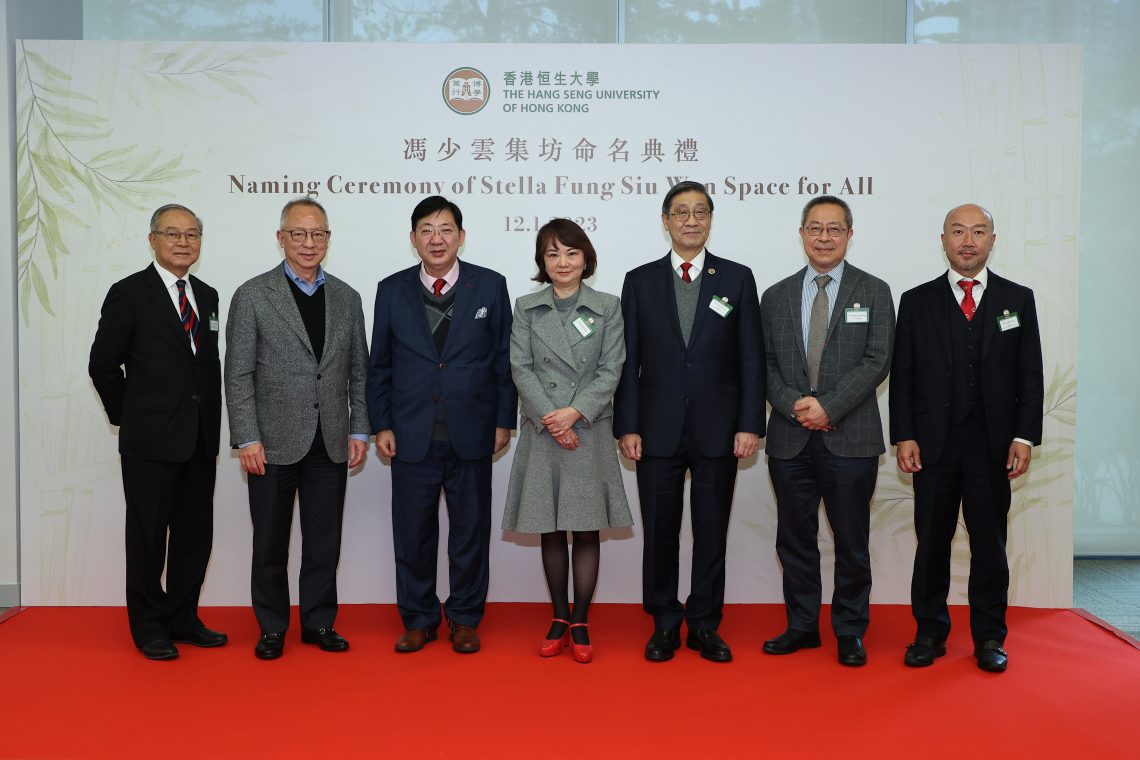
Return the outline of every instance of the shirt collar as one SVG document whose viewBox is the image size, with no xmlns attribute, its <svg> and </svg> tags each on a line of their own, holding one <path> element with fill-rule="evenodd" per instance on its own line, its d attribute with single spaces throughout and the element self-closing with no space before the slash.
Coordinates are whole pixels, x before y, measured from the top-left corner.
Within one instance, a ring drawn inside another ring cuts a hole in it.
<svg viewBox="0 0 1140 760">
<path fill-rule="evenodd" d="M 459 273 L 459 260 L 457 259 L 451 268 L 442 278 L 446 283 L 441 292 L 447 292 L 458 281 Z M 435 281 L 440 278 L 435 277 L 428 274 L 422 262 L 419 271 L 420 281 L 427 290 L 433 290 Z"/>
<path fill-rule="evenodd" d="M 821 274 L 825 274 L 831 277 L 832 281 L 837 284 L 841 284 L 842 278 L 845 271 L 845 259 L 827 273 L 820 273 L 809 264 L 806 268 L 804 279 L 805 284 L 813 284 L 815 278 Z"/>
<path fill-rule="evenodd" d="M 169 290 L 175 287 L 178 280 L 180 279 L 189 283 L 189 274 L 183 277 L 179 277 L 163 267 L 156 262 L 155 267 L 165 287 Z"/>
<path fill-rule="evenodd" d="M 284 269 L 289 278 L 300 287 L 307 292 L 314 290 L 325 283 L 325 274 L 322 266 L 318 265 L 317 275 L 314 281 L 310 283 L 299 276 L 292 268 L 287 259 L 283 263 Z"/>
<path fill-rule="evenodd" d="M 952 268 L 948 270 L 947 277 L 951 286 L 958 290 L 962 290 L 958 284 L 959 280 L 966 279 L 975 279 L 979 284 L 975 288 L 985 289 L 988 283 L 988 267 L 984 267 L 976 275 L 971 278 L 960 274 L 953 270 Z"/>
<path fill-rule="evenodd" d="M 704 264 L 706 249 L 702 248 L 701 252 L 688 262 L 693 266 L 689 271 L 691 280 L 696 278 L 704 269 Z M 670 255 L 671 263 L 674 271 L 679 274 L 681 273 L 681 264 L 686 261 L 671 249 Z"/>
</svg>

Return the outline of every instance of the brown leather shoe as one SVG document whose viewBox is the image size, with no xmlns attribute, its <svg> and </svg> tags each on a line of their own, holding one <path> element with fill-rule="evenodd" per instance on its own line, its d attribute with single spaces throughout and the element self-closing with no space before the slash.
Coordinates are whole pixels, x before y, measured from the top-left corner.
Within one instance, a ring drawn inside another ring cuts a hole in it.
<svg viewBox="0 0 1140 760">
<path fill-rule="evenodd" d="M 450 638 L 453 650 L 458 653 L 465 654 L 475 653 L 479 651 L 481 647 L 480 640 L 474 627 L 465 625 L 450 623 Z"/>
<path fill-rule="evenodd" d="M 426 644 L 437 639 L 437 634 L 435 629 L 424 630 L 422 629 L 406 629 L 397 641 L 395 645 L 395 651 L 401 653 L 408 653 L 420 651 Z"/>
</svg>

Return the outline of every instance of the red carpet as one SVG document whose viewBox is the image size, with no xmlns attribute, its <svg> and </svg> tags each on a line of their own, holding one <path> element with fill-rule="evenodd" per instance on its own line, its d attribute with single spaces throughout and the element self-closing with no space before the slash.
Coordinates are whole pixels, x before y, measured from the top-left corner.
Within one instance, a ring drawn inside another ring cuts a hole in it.
<svg viewBox="0 0 1140 760">
<path fill-rule="evenodd" d="M 913 629 L 907 607 L 875 606 L 867 642 L 870 663 L 859 670 L 837 665 L 833 638 L 825 632 L 824 647 L 778 658 L 760 653 L 760 643 L 783 628 L 783 610 L 777 606 L 730 605 L 721 632 L 736 654 L 733 664 L 709 664 L 684 647 L 670 663 L 647 663 L 640 654 L 651 624 L 636 605 L 597 605 L 592 618 L 596 662 L 582 666 L 565 654 L 545 661 L 535 653 L 549 620 L 546 604 L 492 604 L 481 628 L 483 653 L 460 657 L 443 638 L 416 655 L 396 655 L 391 648 L 401 629 L 393 606 L 343 606 L 336 627 L 352 642 L 351 652 L 334 655 L 300 643 L 294 624 L 282 660 L 262 663 L 252 656 L 256 625 L 247 608 L 205 608 L 207 625 L 230 633 L 230 644 L 214 651 L 183 646 L 176 662 L 148 662 L 131 647 L 123 608 L 31 608 L 0 623 L 0 758 L 174 758 L 427 757 L 522 758 L 822 757 L 1137 758 L 1140 754 L 1140 650 L 1068 610 L 1011 609 L 1010 670 L 1001 676 L 980 672 L 972 659 L 965 608 L 956 608 L 948 655 L 926 670 L 904 668 L 901 655 Z"/>
</svg>

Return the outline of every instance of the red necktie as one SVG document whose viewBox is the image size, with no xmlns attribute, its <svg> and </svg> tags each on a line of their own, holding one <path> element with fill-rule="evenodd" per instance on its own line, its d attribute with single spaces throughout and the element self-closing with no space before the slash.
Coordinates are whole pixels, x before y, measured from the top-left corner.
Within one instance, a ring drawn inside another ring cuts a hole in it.
<svg viewBox="0 0 1140 760">
<path fill-rule="evenodd" d="M 689 272 L 693 265 L 689 262 L 685 262 L 680 265 L 682 270 L 682 274 L 681 277 L 684 282 L 688 283 L 692 282 Z"/>
<path fill-rule="evenodd" d="M 963 279 L 958 281 L 959 286 L 964 290 L 964 297 L 961 303 L 961 308 L 968 321 L 972 320 L 976 310 L 976 304 L 972 294 L 972 290 L 975 285 L 979 284 L 977 280 Z"/>
<path fill-rule="evenodd" d="M 441 296 L 444 288 L 447 283 L 445 279 L 441 278 L 435 280 L 433 284 L 433 294 L 437 297 Z"/>
<path fill-rule="evenodd" d="M 186 291 L 186 281 L 179 278 L 176 282 L 178 293 L 180 317 L 183 328 L 189 340 L 195 349 L 199 347 L 198 326 L 198 321 L 195 312 L 190 304 Z"/>
</svg>

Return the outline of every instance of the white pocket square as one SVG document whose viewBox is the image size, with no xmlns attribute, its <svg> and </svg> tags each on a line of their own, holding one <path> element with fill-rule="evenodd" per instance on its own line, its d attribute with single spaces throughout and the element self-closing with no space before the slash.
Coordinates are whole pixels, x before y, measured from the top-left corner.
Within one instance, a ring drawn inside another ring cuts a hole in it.
<svg viewBox="0 0 1140 760">
<path fill-rule="evenodd" d="M 487 307 L 483 306 L 478 309 L 475 314 L 475 319 L 482 319 L 486 317 L 488 312 Z"/>
</svg>

